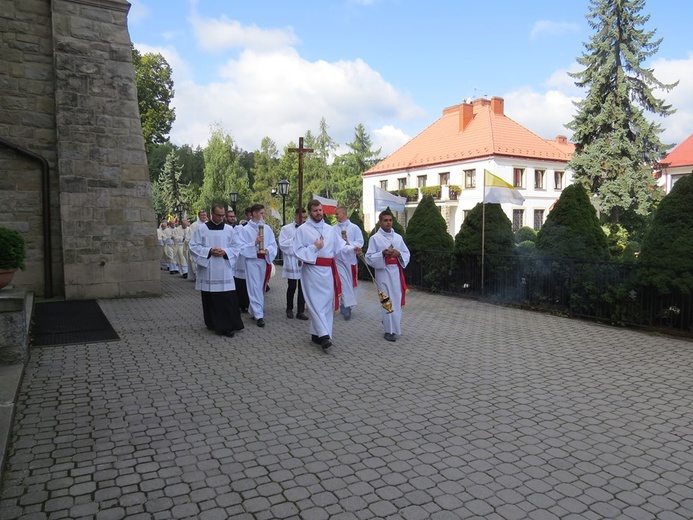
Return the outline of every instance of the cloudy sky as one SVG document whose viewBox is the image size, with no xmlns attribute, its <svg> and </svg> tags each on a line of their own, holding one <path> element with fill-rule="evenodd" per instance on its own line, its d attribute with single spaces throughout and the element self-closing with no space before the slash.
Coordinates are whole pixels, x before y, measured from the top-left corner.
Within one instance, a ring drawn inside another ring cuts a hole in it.
<svg viewBox="0 0 693 520">
<path fill-rule="evenodd" d="M 173 68 L 176 116 L 170 139 L 177 144 L 206 145 L 212 124 L 220 124 L 245 151 L 257 150 L 264 136 L 272 138 L 280 149 L 309 131 L 316 133 L 324 116 L 331 136 L 345 152 L 345 144 L 353 140 L 355 126 L 362 123 L 384 158 L 440 117 L 444 108 L 471 98 L 503 96 L 507 115 L 545 139 L 571 133 L 563 126 L 573 118 L 573 102 L 584 96 L 566 72 L 580 70 L 576 61 L 592 33 L 586 17 L 590 0 L 488 0 L 479 3 L 466 0 L 306 0 L 294 2 L 286 0 L 129 0 L 132 5 L 127 21 L 132 41 L 141 52 L 160 52 Z M 651 16 L 644 28 L 663 40 L 657 53 L 647 65 L 663 83 L 681 82 L 673 91 L 659 94 L 678 111 L 661 122 L 664 141 L 675 145 L 693 133 L 693 40 L 690 36 L 693 3 L 670 0 L 648 0 L 642 13 Z"/>
</svg>

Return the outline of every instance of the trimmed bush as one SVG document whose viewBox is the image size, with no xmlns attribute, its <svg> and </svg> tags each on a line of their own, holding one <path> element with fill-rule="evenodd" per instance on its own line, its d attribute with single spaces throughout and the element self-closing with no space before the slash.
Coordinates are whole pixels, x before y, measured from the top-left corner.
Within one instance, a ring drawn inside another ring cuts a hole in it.
<svg viewBox="0 0 693 520">
<path fill-rule="evenodd" d="M 515 243 L 520 244 L 523 242 L 528 241 L 535 242 L 537 233 L 534 229 L 528 226 L 523 226 L 514 233 Z"/>
<path fill-rule="evenodd" d="M 595 210 L 584 187 L 580 184 L 572 184 L 564 189 L 553 209 L 549 214 L 543 227 L 537 234 L 536 244 L 538 253 L 553 258 L 566 258 L 578 260 L 599 261 L 604 261 L 610 258 L 606 237 L 601 227 Z"/>
<path fill-rule="evenodd" d="M 640 280 L 643 284 L 655 287 L 662 292 L 676 290 L 686 293 L 693 291 L 693 210 L 693 175 L 688 175 L 677 180 L 669 194 L 664 197 L 654 215 L 653 222 L 643 241 L 639 261 L 646 267 L 641 270 Z"/>
<path fill-rule="evenodd" d="M 24 269 L 26 256 L 26 245 L 23 237 L 18 231 L 7 228 L 0 227 L 0 268 L 5 269 Z"/>
</svg>

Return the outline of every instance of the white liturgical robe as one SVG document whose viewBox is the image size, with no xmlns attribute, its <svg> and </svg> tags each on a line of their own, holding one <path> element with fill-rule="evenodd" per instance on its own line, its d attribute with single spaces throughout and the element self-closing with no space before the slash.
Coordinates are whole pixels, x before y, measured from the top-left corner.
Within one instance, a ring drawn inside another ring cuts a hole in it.
<svg viewBox="0 0 693 520">
<path fill-rule="evenodd" d="M 235 265 L 240 249 L 240 245 L 233 227 L 225 224 L 223 230 L 210 230 L 204 222 L 196 228 L 190 242 L 190 254 L 192 261 L 196 263 L 198 267 L 196 277 L 196 289 L 209 292 L 235 291 L 235 285 L 233 276 Z M 209 256 L 211 248 L 220 248 L 225 251 L 226 257 Z"/>
<path fill-rule="evenodd" d="M 410 253 L 401 236 L 394 231 L 386 232 L 379 228 L 377 232 L 370 237 L 365 258 L 367 263 L 374 268 L 376 281 L 379 291 L 390 297 L 393 312 L 389 313 L 382 307 L 382 320 L 385 333 L 401 334 L 402 301 L 405 290 L 402 286 L 401 272 L 400 268 L 406 267 L 410 258 Z M 402 256 L 388 264 L 382 252 L 392 246 L 400 252 Z"/>
</svg>

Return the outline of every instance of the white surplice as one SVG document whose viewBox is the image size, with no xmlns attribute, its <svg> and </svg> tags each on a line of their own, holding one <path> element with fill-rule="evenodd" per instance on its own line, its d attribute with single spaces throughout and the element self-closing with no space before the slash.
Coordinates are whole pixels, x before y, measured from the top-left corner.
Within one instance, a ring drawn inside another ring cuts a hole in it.
<svg viewBox="0 0 693 520">
<path fill-rule="evenodd" d="M 406 267 L 410 258 L 410 253 L 401 236 L 393 231 L 387 233 L 380 228 L 370 237 L 365 257 L 368 264 L 374 268 L 376 282 L 379 290 L 390 298 L 393 312 L 388 314 L 386 310 L 382 308 L 382 320 L 385 333 L 401 334 L 401 323 L 402 309 L 401 305 L 402 291 L 399 268 L 397 264 L 387 264 L 382 252 L 392 246 L 400 252 L 401 256 L 398 260 L 402 268 Z"/>
<path fill-rule="evenodd" d="M 354 285 L 355 278 L 354 273 L 358 260 L 355 251 L 351 249 L 342 252 L 336 256 L 338 272 L 341 280 L 342 290 L 342 306 L 351 308 L 357 305 L 356 291 Z M 364 242 L 363 235 L 359 227 L 348 219 L 343 222 L 333 225 L 341 238 L 353 246 L 363 247 Z"/>
<path fill-rule="evenodd" d="M 195 285 L 196 289 L 209 292 L 235 291 L 235 285 L 233 276 L 235 265 L 240 249 L 240 245 L 233 227 L 225 224 L 223 230 L 210 230 L 204 222 L 196 227 L 190 242 L 190 253 L 191 259 L 197 266 Z M 226 254 L 226 258 L 222 257 L 209 256 L 211 248 L 222 248 Z"/>
<path fill-rule="evenodd" d="M 293 244 L 296 232 L 299 226 L 294 222 L 286 225 L 281 228 L 279 238 L 279 247 L 282 252 L 283 263 L 282 272 L 282 278 L 298 280 L 300 277 L 300 268 L 299 261 L 294 253 Z"/>
<path fill-rule="evenodd" d="M 333 227 L 322 221 L 317 223 L 310 219 L 296 229 L 293 247 L 294 253 L 302 263 L 301 272 L 301 284 L 306 303 L 310 316 L 310 334 L 320 337 L 327 336 L 332 337 L 332 332 L 334 313 L 334 286 L 333 273 L 331 267 L 315 265 L 317 258 L 334 258 L 343 251 L 351 249 L 353 252 L 353 246 L 347 245 L 338 234 Z M 321 235 L 324 240 L 324 246 L 318 250 L 314 243 Z"/>
<path fill-rule="evenodd" d="M 268 265 L 272 264 L 277 254 L 277 243 L 272 229 L 262 221 L 258 223 L 251 220 L 245 226 L 237 227 L 241 248 L 240 253 L 245 261 L 245 277 L 250 305 L 249 310 L 250 315 L 256 319 L 264 318 L 264 299 L 266 270 Z M 264 258 L 258 258 L 258 246 L 255 242 L 258 235 L 259 226 L 264 226 L 264 247 L 265 251 Z"/>
</svg>

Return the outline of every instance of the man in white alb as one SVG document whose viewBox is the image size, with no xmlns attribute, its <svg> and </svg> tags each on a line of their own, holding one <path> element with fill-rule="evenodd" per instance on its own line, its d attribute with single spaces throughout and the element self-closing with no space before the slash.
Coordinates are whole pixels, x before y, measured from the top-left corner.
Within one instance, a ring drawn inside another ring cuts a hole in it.
<svg viewBox="0 0 693 520">
<path fill-rule="evenodd" d="M 250 221 L 244 226 L 235 228 L 238 232 L 241 249 L 241 255 L 245 260 L 246 283 L 249 300 L 249 313 L 259 327 L 265 327 L 264 312 L 264 293 L 271 274 L 272 265 L 277 253 L 277 246 L 275 237 L 271 227 L 264 223 L 265 208 L 262 204 L 254 204 L 250 209 L 252 216 Z"/>
<path fill-rule="evenodd" d="M 340 278 L 342 289 L 342 295 L 340 301 L 340 312 L 346 321 L 350 319 L 353 307 L 357 304 L 356 292 L 358 267 L 356 254 L 352 249 L 336 256 L 337 267 Z M 363 235 L 360 228 L 351 222 L 347 217 L 347 208 L 343 206 L 338 206 L 335 211 L 335 215 L 337 219 L 335 226 L 340 236 L 347 243 L 362 248 L 364 243 Z"/>
<path fill-rule="evenodd" d="M 302 288 L 309 312 L 311 340 L 319 345 L 325 350 L 332 346 L 331 338 L 332 334 L 334 312 L 339 308 L 339 298 L 341 294 L 341 284 L 336 264 L 335 257 L 343 251 L 352 250 L 360 253 L 360 248 L 346 243 L 337 233 L 333 227 L 324 222 L 322 204 L 317 200 L 311 200 L 308 204 L 309 219 L 297 229 L 293 247 L 294 253 L 302 263 L 301 272 Z"/>
<path fill-rule="evenodd" d="M 401 335 L 401 322 L 402 308 L 405 303 L 405 296 L 407 289 L 403 271 L 410 259 L 410 253 L 402 237 L 393 230 L 393 215 L 388 209 L 379 214 L 379 230 L 370 237 L 365 258 L 367 263 L 374 268 L 378 290 L 389 296 L 392 306 L 392 312 L 388 313 L 385 308 L 381 309 L 385 340 L 395 342 L 397 335 Z"/>
<path fill-rule="evenodd" d="M 295 211 L 295 216 L 294 221 L 282 227 L 280 231 L 279 240 L 279 246 L 282 252 L 283 265 L 282 270 L 282 278 L 287 279 L 288 285 L 286 295 L 286 316 L 290 319 L 294 318 L 293 308 L 294 296 L 298 288 L 297 309 L 296 318 L 302 320 L 308 320 L 308 316 L 305 313 L 305 304 L 300 277 L 301 271 L 300 263 L 293 250 L 293 243 L 298 227 L 305 222 L 306 217 L 306 213 L 305 209 L 301 208 Z"/>
</svg>

